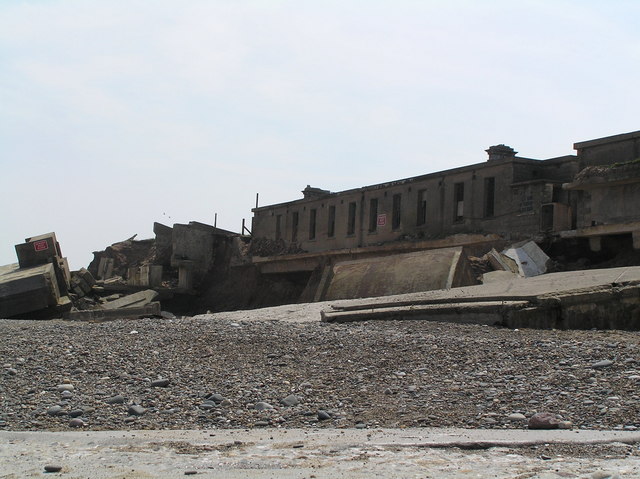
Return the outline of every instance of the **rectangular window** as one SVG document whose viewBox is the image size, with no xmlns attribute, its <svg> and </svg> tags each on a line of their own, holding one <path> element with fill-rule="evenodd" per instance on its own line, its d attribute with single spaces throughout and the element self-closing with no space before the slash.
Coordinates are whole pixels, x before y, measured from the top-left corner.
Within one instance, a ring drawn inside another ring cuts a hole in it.
<svg viewBox="0 0 640 479">
<path fill-rule="evenodd" d="M 428 192 L 424 189 L 418 191 L 417 215 L 417 219 L 416 223 L 418 227 L 419 226 L 426 224 L 427 199 L 426 198 Z"/>
<path fill-rule="evenodd" d="M 349 202 L 348 213 L 347 235 L 355 235 L 356 215 L 356 202 Z"/>
<path fill-rule="evenodd" d="M 395 230 L 399 229 L 401 224 L 401 194 L 394 194 L 393 197 L 392 220 L 392 229 Z"/>
<path fill-rule="evenodd" d="M 377 229 L 378 202 L 377 199 L 371 199 L 369 209 L 369 232 L 375 232 Z"/>
<path fill-rule="evenodd" d="M 484 217 L 488 218 L 494 216 L 495 210 L 495 177 L 484 178 Z"/>
<path fill-rule="evenodd" d="M 316 222 L 317 210 L 315 209 L 310 209 L 309 226 L 309 239 L 311 240 L 315 239 L 316 235 Z"/>
<path fill-rule="evenodd" d="M 281 239 L 281 219 L 282 215 L 276 215 L 276 232 L 275 230 L 276 241 Z"/>
<path fill-rule="evenodd" d="M 462 221 L 464 217 L 464 183 L 455 183 L 454 186 L 454 221 Z"/>
<path fill-rule="evenodd" d="M 293 212 L 292 215 L 292 234 L 291 238 L 292 242 L 297 242 L 298 234 L 299 214 L 298 212 Z"/>
<path fill-rule="evenodd" d="M 328 215 L 327 235 L 331 238 L 335 236 L 335 214 L 336 210 L 335 206 L 329 206 Z"/>
</svg>

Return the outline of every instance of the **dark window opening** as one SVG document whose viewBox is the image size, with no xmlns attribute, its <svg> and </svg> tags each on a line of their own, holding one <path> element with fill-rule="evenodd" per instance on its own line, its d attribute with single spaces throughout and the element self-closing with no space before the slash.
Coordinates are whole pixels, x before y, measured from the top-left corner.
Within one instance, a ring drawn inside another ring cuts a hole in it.
<svg viewBox="0 0 640 479">
<path fill-rule="evenodd" d="M 427 194 L 426 190 L 418 190 L 417 218 L 416 225 L 419 226 L 426 224 L 426 220 L 427 200 L 426 198 Z"/>
<path fill-rule="evenodd" d="M 291 239 L 292 237 L 292 242 L 297 242 L 298 234 L 299 214 L 298 212 L 293 212 L 292 215 L 292 234 Z"/>
<path fill-rule="evenodd" d="M 355 234 L 356 214 L 356 202 L 351 202 L 349 203 L 348 212 L 348 213 L 347 235 L 351 235 Z"/>
<path fill-rule="evenodd" d="M 310 209 L 309 226 L 309 239 L 311 240 L 315 239 L 316 235 L 316 222 L 317 210 L 315 209 Z"/>
<path fill-rule="evenodd" d="M 276 240 L 280 240 L 281 238 L 281 219 L 282 215 L 277 215 L 276 218 L 276 230 L 275 232 Z"/>
<path fill-rule="evenodd" d="M 328 237 L 334 237 L 335 235 L 335 213 L 336 209 L 335 206 L 329 206 L 328 217 L 328 222 L 327 233 Z"/>
<path fill-rule="evenodd" d="M 378 202 L 377 199 L 370 199 L 369 216 L 369 232 L 375 232 L 377 229 Z"/>
<path fill-rule="evenodd" d="M 394 194 L 393 197 L 392 220 L 392 229 L 395 230 L 399 229 L 401 224 L 401 194 Z"/>
<path fill-rule="evenodd" d="M 489 178 L 485 178 L 484 183 L 484 216 L 488 218 L 489 217 L 493 217 L 495 213 L 495 180 L 494 176 Z"/>
<path fill-rule="evenodd" d="M 462 221 L 464 217 L 464 183 L 455 183 L 454 186 L 454 221 Z"/>
</svg>

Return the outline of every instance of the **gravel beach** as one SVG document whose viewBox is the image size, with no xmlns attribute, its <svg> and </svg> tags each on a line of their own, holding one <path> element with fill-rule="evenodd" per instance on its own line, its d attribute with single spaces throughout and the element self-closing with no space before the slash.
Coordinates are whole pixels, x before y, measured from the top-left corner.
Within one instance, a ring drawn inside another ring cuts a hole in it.
<svg viewBox="0 0 640 479">
<path fill-rule="evenodd" d="M 319 323 L 319 305 L 291 306 L 178 319 L 121 320 L 102 323 L 0 320 L 0 402 L 0 430 L 111 430 L 250 428 L 272 427 L 295 428 L 398 428 L 409 427 L 526 428 L 528 418 L 536 412 L 546 411 L 560 415 L 566 427 L 633 431 L 640 427 L 640 381 L 639 332 L 519 330 L 423 321 L 370 322 L 343 324 Z"/>
</svg>

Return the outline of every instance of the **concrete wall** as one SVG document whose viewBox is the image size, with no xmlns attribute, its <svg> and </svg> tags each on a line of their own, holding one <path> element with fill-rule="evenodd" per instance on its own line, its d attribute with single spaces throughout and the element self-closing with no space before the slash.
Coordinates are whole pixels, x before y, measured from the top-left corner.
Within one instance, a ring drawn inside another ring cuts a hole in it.
<svg viewBox="0 0 640 479">
<path fill-rule="evenodd" d="M 640 158 L 640 131 L 632 132 L 583 142 L 575 143 L 573 148 L 577 150 L 581 169 L 590 166 L 594 166 L 626 162 Z"/>
<path fill-rule="evenodd" d="M 446 248 L 441 249 L 339 262 L 332 267 L 331 280 L 323 299 L 330 300 L 353 298 L 374 297 L 450 288 L 477 284 L 468 264 L 467 253 L 461 248 Z"/>
</svg>

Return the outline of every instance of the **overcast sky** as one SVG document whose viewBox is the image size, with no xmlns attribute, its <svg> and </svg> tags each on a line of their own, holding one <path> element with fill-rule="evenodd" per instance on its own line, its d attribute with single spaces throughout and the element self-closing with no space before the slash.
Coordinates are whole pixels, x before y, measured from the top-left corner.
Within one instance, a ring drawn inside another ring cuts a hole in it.
<svg viewBox="0 0 640 479">
<path fill-rule="evenodd" d="M 169 225 L 193 220 L 212 224 L 217 212 L 219 227 L 239 231 L 243 217 L 249 223 L 257 192 L 263 205 L 298 199 L 306 184 L 337 191 L 485 161 L 487 146 L 505 142 L 525 157 L 544 158 L 573 154 L 572 143 L 640 129 L 640 28 L 640 1 L 618 1 L 308 0 L 179 0 L 38 1 L 0 0 L 0 264 L 16 262 L 14 246 L 29 236 L 55 231 L 73 270 L 89 264 L 93 252 L 138 233 L 138 239 L 151 237 L 154 220 Z"/>
</svg>

